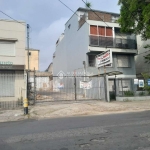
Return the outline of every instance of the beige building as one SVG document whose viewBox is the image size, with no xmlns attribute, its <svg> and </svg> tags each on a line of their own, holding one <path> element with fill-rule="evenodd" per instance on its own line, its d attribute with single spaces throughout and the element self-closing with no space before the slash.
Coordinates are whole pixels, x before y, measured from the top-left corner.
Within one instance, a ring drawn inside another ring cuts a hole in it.
<svg viewBox="0 0 150 150">
<path fill-rule="evenodd" d="M 8 100 L 6 101 L 18 100 L 25 97 L 25 84 L 26 84 L 24 75 L 25 61 L 25 57 L 24 50 L 25 52 L 26 34 L 26 23 L 21 21 L 17 22 L 18 21 L 7 20 L 1 19 L 0 22 L 0 101 L 3 101 Z"/>
<path fill-rule="evenodd" d="M 34 67 L 37 72 L 39 69 L 39 50 L 35 49 L 29 49 L 29 70 L 34 70 Z M 26 48 L 25 53 L 25 69 L 28 70 L 28 51 Z"/>
</svg>

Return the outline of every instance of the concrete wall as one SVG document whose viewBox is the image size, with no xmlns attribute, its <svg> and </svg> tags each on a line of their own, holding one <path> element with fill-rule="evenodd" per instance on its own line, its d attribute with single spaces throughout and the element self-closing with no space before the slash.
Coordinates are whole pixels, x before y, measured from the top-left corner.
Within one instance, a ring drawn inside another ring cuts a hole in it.
<svg viewBox="0 0 150 150">
<path fill-rule="evenodd" d="M 25 55 L 24 55 L 26 39 L 25 40 L 26 26 L 25 22 L 21 22 L 19 23 L 15 21 L 7 20 L 0 20 L 0 40 L 3 39 L 16 39 L 17 41 L 15 43 L 15 56 L 8 57 L 4 56 L 0 56 L 0 60 L 3 61 L 8 61 L 13 62 L 14 65 L 25 65 Z"/>
<path fill-rule="evenodd" d="M 30 49 L 29 52 L 30 53 L 32 54 L 29 56 L 29 68 L 30 70 L 34 70 L 34 67 L 36 71 L 37 70 L 38 72 L 39 68 L 39 50 Z M 25 69 L 28 69 L 28 51 L 26 48 L 25 53 Z"/>
</svg>

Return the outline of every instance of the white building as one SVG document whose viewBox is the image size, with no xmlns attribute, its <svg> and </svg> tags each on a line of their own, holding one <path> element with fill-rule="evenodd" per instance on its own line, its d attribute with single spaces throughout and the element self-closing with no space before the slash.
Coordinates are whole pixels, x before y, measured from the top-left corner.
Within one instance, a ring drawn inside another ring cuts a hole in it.
<svg viewBox="0 0 150 150">
<path fill-rule="evenodd" d="M 61 70 L 67 75 L 73 75 L 74 72 L 78 73 L 84 72 L 83 60 L 85 61 L 86 67 L 86 75 L 95 76 L 100 74 L 104 74 L 104 69 L 103 67 L 98 70 L 95 63 L 95 56 L 103 52 L 107 49 L 111 49 L 113 53 L 112 55 L 113 59 L 113 63 L 109 66 L 106 66 L 106 73 L 110 72 L 114 72 L 114 71 L 122 73 L 122 74 L 114 76 L 110 76 L 109 78 L 110 92 L 116 84 L 118 94 L 123 90 L 119 88 L 122 83 L 126 90 L 131 90 L 133 87 L 132 79 L 136 78 L 136 74 L 134 57 L 137 53 L 136 35 L 127 34 L 121 34 L 119 24 L 115 22 L 119 18 L 119 14 L 109 12 L 105 12 L 97 10 L 92 11 L 88 9 L 83 8 L 79 8 L 73 16 L 69 19 L 65 25 L 65 30 L 56 43 L 55 56 L 53 60 L 53 75 L 57 75 Z M 119 79 L 116 81 L 115 79 Z"/>
</svg>

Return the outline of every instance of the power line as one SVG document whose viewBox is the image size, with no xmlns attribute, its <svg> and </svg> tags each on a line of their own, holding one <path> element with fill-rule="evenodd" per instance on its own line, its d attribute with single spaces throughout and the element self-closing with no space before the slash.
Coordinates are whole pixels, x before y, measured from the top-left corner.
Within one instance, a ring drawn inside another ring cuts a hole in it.
<svg viewBox="0 0 150 150">
<path fill-rule="evenodd" d="M 66 7 L 79 17 L 80 17 L 78 14 L 69 7 L 64 3 L 60 0 L 58 1 L 60 2 Z M 103 19 L 99 16 L 90 8 L 103 22 L 109 27 L 105 21 L 103 21 Z M 135 56 L 140 55 L 144 53 L 148 53 L 146 52 L 150 51 L 149 49 L 148 51 L 141 53 L 140 53 Z M 90 25 L 85 19 L 84 21 L 89 25 Z M 82 0 L 85 4 L 86 4 L 86 3 Z M 114 31 L 113 28 L 112 30 Z M 81 19 L 82 19 L 82 18 L 81 17 Z M 118 35 L 119 35 L 119 34 L 118 33 Z M 121 37 L 122 37 L 122 36 L 121 35 Z M 137 50 L 138 52 L 138 49 Z"/>
<path fill-rule="evenodd" d="M 0 9 L 1 14 L 2 13 L 13 20 L 25 26 L 26 26 L 26 25 L 16 20 L 2 11 Z"/>
<path fill-rule="evenodd" d="M 60 0 L 57 0 L 60 2 L 71 11 L 79 17 L 80 17 L 78 14 L 69 7 L 64 3 Z M 101 20 L 102 21 L 108 26 L 106 27 L 111 27 L 107 25 L 105 21 L 104 22 L 102 18 L 101 18 L 96 14 Z M 117 33 L 116 35 L 118 35 L 124 39 L 125 39 L 123 36 Z M 83 20 L 90 26 L 90 24 L 85 20 L 81 18 Z M 113 29 L 112 27 L 112 31 L 115 31 Z M 93 11 L 91 8 L 90 9 Z M 85 4 L 86 4 L 86 3 L 85 2 Z M 94 13 L 95 13 L 95 12 L 94 11 Z"/>
<path fill-rule="evenodd" d="M 104 21 L 103 20 L 98 14 L 89 7 L 92 12 L 94 12 L 94 14 L 98 16 L 109 28 L 109 25 Z M 136 54 L 138 55 L 149 52 L 150 50 L 147 51 L 142 53 Z M 132 18 L 134 17 L 133 14 L 134 13 L 131 14 Z M 86 2 L 83 0 L 82 0 L 85 4 L 86 6 Z M 129 10 L 125 4 L 124 5 L 126 8 L 127 9 Z M 145 25 L 144 28 L 146 28 Z M 112 30 L 114 31 L 113 28 Z M 118 35 L 119 35 L 119 34 L 118 33 Z M 122 37 L 122 36 L 121 35 L 121 37 Z M 137 48 L 137 50 L 138 50 L 138 49 Z"/>
<path fill-rule="evenodd" d="M 110 27 L 98 14 L 92 9 L 91 8 L 92 7 L 87 7 L 90 8 L 90 9 L 99 19 L 100 17 L 100 20 L 104 22 L 107 27 Z M 118 35 L 124 39 L 125 39 L 122 35 L 117 33 L 116 35 Z M 86 2 L 83 0 L 82 0 L 85 4 L 86 6 Z M 112 29 L 115 33 L 115 30 L 111 27 Z"/>
</svg>

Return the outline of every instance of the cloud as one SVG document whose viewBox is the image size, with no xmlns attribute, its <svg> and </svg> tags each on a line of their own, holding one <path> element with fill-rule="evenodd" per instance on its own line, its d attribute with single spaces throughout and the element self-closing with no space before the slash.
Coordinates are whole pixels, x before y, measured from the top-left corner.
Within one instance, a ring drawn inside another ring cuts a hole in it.
<svg viewBox="0 0 150 150">
<path fill-rule="evenodd" d="M 62 32 L 63 34 L 65 27 L 65 23 L 67 22 L 68 18 L 60 18 L 60 19 L 55 21 L 47 27 L 46 27 L 42 29 L 38 32 L 31 32 L 31 42 L 30 44 L 32 48 L 36 48 L 40 50 L 40 70 L 45 70 L 52 61 L 52 57 L 55 50 L 55 44 Z"/>
</svg>

